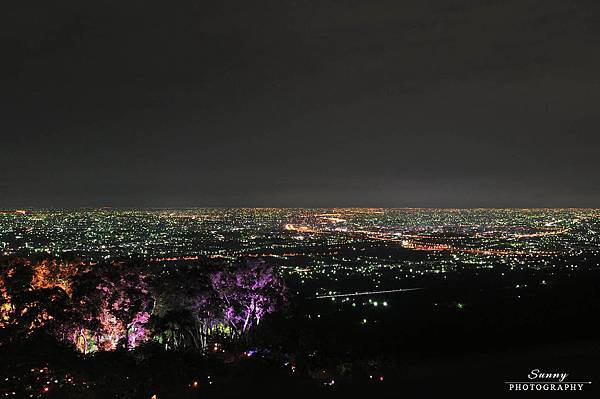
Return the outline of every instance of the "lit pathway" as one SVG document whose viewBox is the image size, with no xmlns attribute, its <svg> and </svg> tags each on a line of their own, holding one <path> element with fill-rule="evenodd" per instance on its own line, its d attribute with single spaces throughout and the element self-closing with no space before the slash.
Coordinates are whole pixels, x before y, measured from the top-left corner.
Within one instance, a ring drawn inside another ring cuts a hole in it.
<svg viewBox="0 0 600 399">
<path fill-rule="evenodd" d="M 316 296 L 315 299 L 333 298 L 340 297 L 361 296 L 368 295 L 372 295 L 388 293 L 404 292 L 409 291 L 421 290 L 424 288 L 406 288 L 402 289 L 385 290 L 375 291 L 370 291 L 353 293 L 345 294 L 340 294 L 326 295 Z"/>
</svg>

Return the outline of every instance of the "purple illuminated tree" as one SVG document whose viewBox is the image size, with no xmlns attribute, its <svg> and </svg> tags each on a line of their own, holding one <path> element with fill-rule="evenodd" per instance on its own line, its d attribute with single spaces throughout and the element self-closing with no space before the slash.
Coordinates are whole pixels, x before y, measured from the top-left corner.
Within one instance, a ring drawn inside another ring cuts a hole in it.
<svg viewBox="0 0 600 399">
<path fill-rule="evenodd" d="M 234 336 L 238 337 L 245 334 L 255 326 L 259 324 L 265 315 L 274 311 L 285 299 L 285 287 L 281 278 L 274 272 L 273 268 L 261 259 L 251 258 L 225 268 L 212 274 L 210 278 L 212 288 L 216 297 L 220 300 L 222 309 L 222 316 L 231 329 Z"/>
</svg>

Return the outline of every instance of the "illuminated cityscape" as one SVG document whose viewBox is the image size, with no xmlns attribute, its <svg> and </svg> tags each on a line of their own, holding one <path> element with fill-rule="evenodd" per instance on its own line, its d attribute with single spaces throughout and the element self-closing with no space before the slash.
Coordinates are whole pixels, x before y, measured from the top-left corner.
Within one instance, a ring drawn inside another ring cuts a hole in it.
<svg viewBox="0 0 600 399">
<path fill-rule="evenodd" d="M 4 256 L 70 255 L 93 261 L 112 258 L 138 256 L 155 263 L 167 264 L 203 258 L 234 260 L 240 257 L 261 257 L 270 260 L 287 279 L 297 282 L 307 297 L 415 287 L 425 279 L 444 279 L 448 273 L 461 270 L 473 271 L 491 269 L 498 272 L 501 284 L 520 285 L 504 275 L 521 270 L 540 275 L 540 283 L 549 284 L 556 273 L 574 272 L 579 268 L 600 268 L 600 211 L 592 209 L 333 209 L 216 209 L 117 210 L 101 209 L 66 211 L 24 211 L 6 212 L 0 215 L 0 246 Z"/>
<path fill-rule="evenodd" d="M 401 255 L 424 252 L 414 268 L 418 273 L 441 272 L 465 265 L 476 267 L 490 267 L 497 262 L 514 268 L 526 262 L 529 268 L 555 264 L 557 258 L 592 257 L 598 255 L 600 211 L 591 209 L 284 209 L 211 209 L 122 210 L 100 209 L 68 211 L 17 211 L 0 214 L 0 247 L 4 256 L 45 254 L 54 255 L 72 254 L 91 260 L 135 255 L 157 262 L 168 262 L 204 256 L 214 258 L 234 259 L 241 256 L 266 257 L 274 258 L 287 267 L 304 265 L 308 278 L 313 273 L 343 270 L 345 264 L 350 272 L 410 266 L 412 261 Z M 398 251 L 392 256 L 388 251 Z"/>
<path fill-rule="evenodd" d="M 275 363 L 287 373 L 322 387 L 347 386 L 398 378 L 395 357 L 381 361 L 383 347 L 415 357 L 413 343 L 430 341 L 436 333 L 428 327 L 432 322 L 449 337 L 439 340 L 441 345 L 448 345 L 448 339 L 467 349 L 482 327 L 477 315 L 485 314 L 485 323 L 506 323 L 507 334 L 516 330 L 510 323 L 528 321 L 535 308 L 574 289 L 586 292 L 584 281 L 593 282 L 600 272 L 600 210 L 594 209 L 394 209 L 376 208 L 296 209 L 279 208 L 109 209 L 15 210 L 0 213 L 0 245 L 4 259 L 32 259 L 22 266 L 7 263 L 1 288 L 6 301 L 3 307 L 3 327 L 10 327 L 17 307 L 8 287 L 18 267 L 32 267 L 31 291 L 59 288 L 73 299 L 81 289 L 77 282 L 89 270 L 98 271 L 98 286 L 124 293 L 140 290 L 136 297 L 145 299 L 147 291 L 156 292 L 143 303 L 126 329 L 100 313 L 101 330 L 59 324 L 58 330 L 74 335 L 70 342 L 82 354 L 118 350 L 124 336 L 130 350 L 144 342 L 162 342 L 166 349 L 179 347 L 171 328 L 164 331 L 150 320 L 168 320 L 170 308 L 194 298 L 195 288 L 176 289 L 190 272 L 199 280 L 213 265 L 260 261 L 256 266 L 242 266 L 239 273 L 267 264 L 283 280 L 291 307 L 280 311 L 292 318 L 281 327 L 269 318 L 270 328 L 296 328 L 304 332 L 296 339 L 305 340 L 306 331 L 329 331 L 337 337 L 335 345 L 322 337 L 300 349 L 295 346 L 274 348 L 272 343 L 233 345 L 238 330 L 245 333 L 248 319 L 209 319 L 205 320 L 207 332 L 199 335 L 201 351 L 210 350 L 216 357 L 249 354 Z M 42 398 L 51 389 L 63 393 L 81 389 L 97 389 L 99 382 L 74 382 L 83 379 L 67 367 L 65 377 L 58 376 L 49 363 L 31 363 L 32 377 L 11 375 L 18 387 L 23 378 L 31 387 L 19 392 Z M 218 392 L 228 377 L 201 372 L 186 387 L 195 393 L 202 379 Z M 47 309 L 33 319 L 25 334 L 54 325 L 60 317 Z M 227 274 L 211 275 L 214 296 L 227 295 Z M 363 355 L 352 343 L 356 339 L 379 342 Z M 100 271 L 120 267 L 125 280 L 114 280 Z M 106 298 L 107 306 L 123 306 L 128 297 Z M 471 312 L 476 319 L 456 325 L 456 317 Z M 400 324 L 407 323 L 399 333 L 387 330 Z M 23 312 L 33 308 L 35 302 L 26 302 Z M 456 336 L 461 330 L 468 339 L 464 342 Z M 267 290 L 276 280 L 264 279 Z M 82 301 L 89 301 L 90 293 L 82 292 Z M 273 311 L 267 301 L 264 316 Z M 129 267 L 128 259 L 140 259 Z M 18 392 L 14 385 L 7 393 Z M 341 364 L 349 370 L 340 372 Z"/>
</svg>

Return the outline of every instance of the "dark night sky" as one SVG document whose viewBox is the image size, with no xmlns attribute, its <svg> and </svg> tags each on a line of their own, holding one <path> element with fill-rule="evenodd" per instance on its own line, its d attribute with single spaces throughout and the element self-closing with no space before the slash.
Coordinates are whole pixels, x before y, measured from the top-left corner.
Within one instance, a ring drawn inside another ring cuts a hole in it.
<svg viewBox="0 0 600 399">
<path fill-rule="evenodd" d="M 0 207 L 160 206 L 600 206 L 599 162 L 600 88 L 600 2 L 593 0 L 424 1 L 284 0 L 262 1 L 16 1 L 3 5 L 0 20 L 0 147 Z"/>
</svg>

